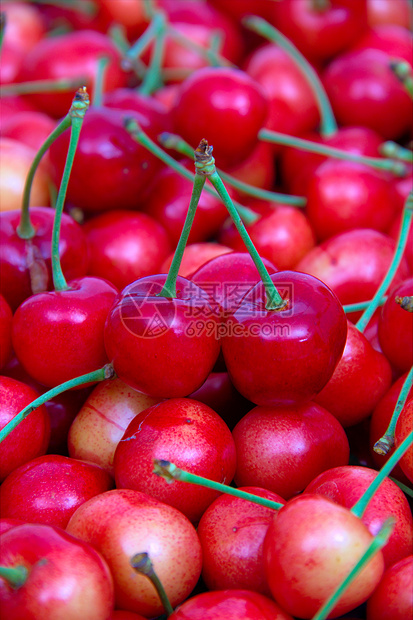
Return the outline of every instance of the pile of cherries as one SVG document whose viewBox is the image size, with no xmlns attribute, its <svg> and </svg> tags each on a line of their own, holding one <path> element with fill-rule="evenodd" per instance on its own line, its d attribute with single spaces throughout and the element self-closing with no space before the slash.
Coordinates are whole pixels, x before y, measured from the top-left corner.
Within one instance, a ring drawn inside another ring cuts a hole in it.
<svg viewBox="0 0 413 620">
<path fill-rule="evenodd" d="M 153 618 L 177 620 L 410 619 L 413 611 L 413 386 L 413 68 L 412 8 L 409 0 L 85 0 L 32 2 L 4 0 L 1 11 L 0 246 L 0 616 L 5 618 L 123 620 Z"/>
</svg>

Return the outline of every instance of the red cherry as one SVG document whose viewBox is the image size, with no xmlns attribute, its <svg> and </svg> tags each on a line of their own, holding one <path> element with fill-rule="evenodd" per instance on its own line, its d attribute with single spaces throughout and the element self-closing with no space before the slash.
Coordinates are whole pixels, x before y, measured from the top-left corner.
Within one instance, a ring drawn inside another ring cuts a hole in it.
<svg viewBox="0 0 413 620">
<path fill-rule="evenodd" d="M 13 313 L 9 305 L 3 295 L 0 295 L 0 369 L 3 369 L 9 360 L 12 354 L 12 342 L 11 338 Z"/>
<path fill-rule="evenodd" d="M 397 448 L 406 438 L 411 432 L 413 425 L 413 398 L 410 398 L 404 406 L 400 414 L 396 425 L 395 434 L 395 447 Z M 401 469 L 410 481 L 413 482 L 413 446 L 411 445 L 402 457 L 399 462 Z"/>
<path fill-rule="evenodd" d="M 281 295 L 288 299 L 287 307 L 279 310 L 265 310 L 266 296 L 263 284 L 259 283 L 247 293 L 236 312 L 227 319 L 226 334 L 222 341 L 222 348 L 226 365 L 232 381 L 240 393 L 257 405 L 291 404 L 309 400 L 324 387 L 331 376 L 344 348 L 347 330 L 347 323 L 344 312 L 334 293 L 318 279 L 297 272 L 285 271 L 273 274 L 271 278 Z"/>
<path fill-rule="evenodd" d="M 179 271 L 179 275 L 186 277 L 190 277 L 198 268 L 211 259 L 224 254 L 232 252 L 231 248 L 219 243 L 211 242 L 202 242 L 198 243 L 191 243 L 186 246 Z M 174 255 L 174 253 L 172 253 L 163 264 L 161 271 L 164 272 L 168 272 Z"/>
<path fill-rule="evenodd" d="M 118 296 L 109 313 L 105 329 L 105 343 L 107 354 L 115 369 L 117 376 L 130 386 L 152 396 L 162 398 L 181 397 L 186 396 L 202 385 L 217 360 L 220 348 L 218 337 L 218 312 L 211 297 L 195 284 L 179 276 L 177 280 L 177 298 L 159 297 L 167 275 L 155 275 L 140 279 L 125 288 Z"/>
<path fill-rule="evenodd" d="M 413 317 L 411 313 L 401 308 L 395 299 L 413 295 L 413 277 L 405 280 L 390 291 L 387 300 L 381 309 L 378 325 L 378 335 L 381 348 L 388 359 L 398 370 L 403 372 L 409 370 L 412 365 L 413 355 Z"/>
<path fill-rule="evenodd" d="M 56 121 L 47 115 L 41 112 L 30 111 L 17 113 L 11 118 L 2 123 L 1 131 L 1 135 L 7 137 L 17 140 L 26 144 L 37 152 L 43 144 L 49 135 L 56 127 Z"/>
<path fill-rule="evenodd" d="M 2 442 L 0 461 L 0 481 L 4 480 L 11 472 L 21 465 L 38 456 L 45 454 L 48 446 L 50 431 L 50 421 L 45 407 L 41 406 L 29 414 Z M 2 405 L 0 416 L 0 428 L 4 428 L 20 411 L 38 397 L 39 393 L 20 381 L 7 377 L 0 377 L 0 393 Z"/>
<path fill-rule="evenodd" d="M 268 111 L 268 102 L 264 91 L 261 86 L 240 69 L 218 68 L 203 68 L 195 72 L 184 81 L 179 88 L 172 113 L 175 132 L 192 145 L 196 145 L 205 137 L 214 147 L 214 156 L 218 166 L 227 167 L 240 162 L 250 155 L 257 143 L 257 133 L 264 125 Z"/>
<path fill-rule="evenodd" d="M 412 65 L 412 52 L 413 38 L 409 28 L 388 23 L 385 25 L 380 25 L 373 27 L 366 31 L 353 48 L 354 51 L 365 49 L 377 49 L 386 52 L 392 58 L 403 59 Z"/>
<path fill-rule="evenodd" d="M 309 482 L 319 473 L 336 466 L 348 464 L 349 448 L 347 437 L 341 425 L 328 411 L 314 403 L 310 402 L 293 406 L 255 407 L 240 420 L 233 430 L 233 434 L 237 452 L 237 468 L 234 479 L 237 486 L 259 486 L 279 494 L 287 499 L 302 491 Z"/>
<path fill-rule="evenodd" d="M 374 592 L 367 602 L 367 620 L 406 620 L 412 616 L 413 612 L 413 556 L 410 555 L 390 567 L 384 574 L 382 579 Z"/>
<path fill-rule="evenodd" d="M 411 28 L 412 8 L 408 0 L 367 0 L 367 8 L 368 22 L 370 26 L 394 24 L 407 28 Z"/>
<path fill-rule="evenodd" d="M 79 376 L 99 369 L 108 362 L 103 341 L 103 332 L 106 319 L 117 293 L 117 289 L 107 281 L 92 277 L 68 281 L 69 290 L 40 293 L 29 298 L 19 307 L 13 318 L 13 346 L 17 357 L 27 372 L 41 384 L 52 387 Z M 38 331 L 34 331 L 34 325 L 38 326 Z"/>
</svg>

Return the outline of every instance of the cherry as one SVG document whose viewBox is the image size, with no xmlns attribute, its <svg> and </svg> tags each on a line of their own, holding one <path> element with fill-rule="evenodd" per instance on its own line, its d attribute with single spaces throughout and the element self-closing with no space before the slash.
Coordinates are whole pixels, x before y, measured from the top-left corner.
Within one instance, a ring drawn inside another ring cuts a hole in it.
<svg viewBox="0 0 413 620">
<path fill-rule="evenodd" d="M 411 64 L 412 60 L 411 52 L 413 42 L 411 33 L 408 28 L 392 24 L 386 24 L 373 27 L 368 30 L 358 41 L 352 50 L 371 49 L 378 49 L 384 51 L 392 58 L 402 59 Z"/>
<path fill-rule="evenodd" d="M 367 620 L 405 620 L 411 616 L 413 612 L 413 556 L 410 555 L 388 568 L 378 586 L 367 602 Z"/>
<path fill-rule="evenodd" d="M 103 341 L 103 332 L 106 319 L 117 293 L 117 289 L 107 281 L 92 277 L 86 277 L 69 281 L 69 289 L 40 293 L 28 298 L 22 303 L 14 314 L 12 331 L 13 347 L 19 360 L 27 372 L 41 384 L 53 387 L 71 379 L 102 367 L 108 360 Z M 37 325 L 38 331 L 34 331 L 33 325 Z"/>
<path fill-rule="evenodd" d="M 160 296 L 166 278 L 165 274 L 142 278 L 126 287 L 117 297 L 108 315 L 105 330 L 105 343 L 107 354 L 119 378 L 136 389 L 155 397 L 166 398 L 186 396 L 202 385 L 214 365 L 219 353 L 220 345 L 217 336 L 217 312 L 211 297 L 199 287 L 181 276 L 177 278 L 176 298 Z"/>
<path fill-rule="evenodd" d="M 324 407 L 337 418 L 344 427 L 351 426 L 360 422 L 367 418 L 381 399 L 390 388 L 392 380 L 392 370 L 385 356 L 373 348 L 366 338 L 352 323 L 348 322 L 347 339 L 343 354 L 331 378 L 324 388 L 314 398 L 315 402 Z"/>
<path fill-rule="evenodd" d="M 19 82 L 41 80 L 79 79 L 79 86 L 84 85 L 93 93 L 98 57 L 105 56 L 110 59 L 105 74 L 105 90 L 110 91 L 126 85 L 126 75 L 120 67 L 120 54 L 116 47 L 106 35 L 93 30 L 84 30 L 65 33 L 55 37 L 44 38 L 37 43 L 25 60 L 18 76 Z M 72 95 L 70 89 L 68 92 L 35 94 L 26 95 L 38 108 L 53 117 L 58 118 L 64 115 L 70 106 Z"/>
<path fill-rule="evenodd" d="M 288 499 L 303 490 L 314 477 L 329 468 L 348 464 L 349 452 L 348 440 L 342 427 L 328 411 L 314 403 L 310 402 L 293 406 L 256 407 L 244 416 L 234 428 L 233 433 L 237 454 L 237 467 L 234 480 L 238 486 L 258 486 L 263 487 Z"/>
<path fill-rule="evenodd" d="M 288 613 L 301 618 L 312 618 L 324 602 L 341 583 L 370 544 L 372 537 L 365 525 L 350 511 L 326 498 L 312 494 L 306 494 L 291 500 L 279 511 L 269 526 L 264 542 L 264 563 L 266 576 L 274 598 Z M 382 553 L 378 552 L 339 599 L 333 610 L 335 616 L 348 612 L 367 600 L 378 584 L 383 574 L 384 564 Z"/>
<path fill-rule="evenodd" d="M 272 282 L 283 291 L 287 303 L 286 307 L 276 310 L 267 310 L 265 288 L 262 283 L 257 284 L 245 297 L 235 313 L 228 318 L 226 325 L 227 332 L 222 341 L 222 348 L 226 365 L 232 381 L 241 394 L 258 405 L 292 404 L 310 399 L 323 388 L 331 376 L 344 348 L 347 329 L 347 324 L 343 309 L 332 291 L 318 279 L 298 272 L 284 271 L 271 275 Z"/>
<path fill-rule="evenodd" d="M 214 242 L 201 242 L 199 243 L 188 244 L 185 249 L 179 271 L 179 275 L 185 277 L 189 277 L 206 262 L 220 255 L 232 252 L 231 248 L 222 244 Z M 163 264 L 161 270 L 165 272 L 169 270 L 173 257 L 172 253 Z"/>
<path fill-rule="evenodd" d="M 113 109 L 129 110 L 144 115 L 148 120 L 153 128 L 153 133 L 164 131 L 169 131 L 171 127 L 171 120 L 167 113 L 167 109 L 165 105 L 153 98 L 142 94 L 138 91 L 127 88 L 118 88 L 114 90 L 103 94 L 102 102 L 105 107 Z"/>
<path fill-rule="evenodd" d="M 398 370 L 403 372 L 409 370 L 412 364 L 413 356 L 413 318 L 411 312 L 402 309 L 397 300 L 401 300 L 405 296 L 413 295 L 413 277 L 405 280 L 390 291 L 387 299 L 381 309 L 378 325 L 378 335 L 381 348 L 388 359 Z"/>
<path fill-rule="evenodd" d="M 402 26 L 409 29 L 411 25 L 412 10 L 408 0 L 367 0 L 367 16 L 369 25 L 372 26 L 393 24 Z"/>
<path fill-rule="evenodd" d="M 22 142 L 33 149 L 37 152 L 51 132 L 55 129 L 56 122 L 47 115 L 41 112 L 33 111 L 27 111 L 19 113 L 2 123 L 1 131 L 1 135 Z"/>
<path fill-rule="evenodd" d="M 200 402 L 190 399 L 168 399 L 143 411 L 132 419 L 117 447 L 114 458 L 114 471 L 117 488 L 128 488 L 146 493 L 178 509 L 194 523 L 198 522 L 205 510 L 217 496 L 216 492 L 197 486 L 188 487 L 184 482 L 169 485 L 159 477 L 153 475 L 153 459 L 171 460 L 184 469 L 216 481 L 229 484 L 234 476 L 236 463 L 235 446 L 231 433 L 225 423 L 212 409 Z"/>
<path fill-rule="evenodd" d="M 11 335 L 13 314 L 11 309 L 3 295 L 0 295 L 0 369 L 2 370 L 9 360 L 12 354 L 12 346 Z"/>
<path fill-rule="evenodd" d="M 36 234 L 30 239 L 24 239 L 19 236 L 18 229 L 21 219 L 20 211 L 11 211 L 0 214 L 1 227 L 0 236 L 0 262 L 2 275 L 1 280 L 0 290 L 14 311 L 25 299 L 35 293 L 48 290 L 52 287 L 51 252 L 51 242 L 55 210 L 45 207 L 32 207 L 30 211 L 30 218 Z M 72 279 L 86 275 L 89 263 L 89 252 L 86 238 L 80 226 L 68 215 L 63 212 L 62 217 L 59 250 L 62 268 L 67 278 Z"/>
<path fill-rule="evenodd" d="M 67 200 L 90 214 L 115 208 L 132 209 L 142 203 L 149 183 L 160 165 L 156 158 L 133 140 L 123 126 L 125 116 L 137 118 L 142 126 L 150 133 L 157 130 L 143 113 L 102 107 L 92 107 L 86 116 L 83 125 L 67 191 Z M 64 133 L 54 142 L 50 149 L 50 158 L 54 182 L 59 183 L 63 172 L 70 135 Z"/>
<path fill-rule="evenodd" d="M 2 4 L 2 11 L 5 15 L 6 21 L 6 25 L 4 37 L 4 42 L 7 42 L 27 53 L 45 36 L 45 22 L 42 14 L 38 7 L 23 2 L 9 1 L 5 0 Z"/>
<path fill-rule="evenodd" d="M 406 403 L 401 412 L 397 421 L 395 432 L 395 447 L 398 448 L 403 441 L 409 434 L 411 431 L 413 423 L 413 398 L 411 398 Z M 401 469 L 410 481 L 413 482 L 413 446 L 410 446 L 406 453 L 402 457 L 399 462 Z"/>
<path fill-rule="evenodd" d="M 218 165 L 224 168 L 240 162 L 251 154 L 257 142 L 258 131 L 264 125 L 268 111 L 268 102 L 264 91 L 261 86 L 241 70 L 216 67 L 200 69 L 184 80 L 180 86 L 172 112 L 174 131 L 193 146 L 205 137 L 214 147 L 214 154 Z"/>
<path fill-rule="evenodd" d="M 89 219 L 83 227 L 90 253 L 90 263 L 88 273 L 101 278 L 105 278 L 111 282 L 120 290 L 137 279 L 158 272 L 172 249 L 165 228 L 153 218 L 143 213 L 118 209 L 109 211 Z"/>
<path fill-rule="evenodd" d="M 361 519 L 372 535 L 376 535 L 385 520 L 390 516 L 395 517 L 395 525 L 392 533 L 387 543 L 382 549 L 383 557 L 387 568 L 410 554 L 413 529 L 412 513 L 406 496 L 392 480 L 386 478 L 376 492 L 366 509 Z M 356 503 L 377 475 L 377 471 L 367 467 L 352 466 L 338 467 L 325 471 L 316 477 L 307 487 L 304 492 L 324 496 L 349 509 Z"/>
<path fill-rule="evenodd" d="M 113 480 L 109 474 L 95 464 L 58 455 L 48 455 L 35 458 L 17 468 L 5 479 L 0 488 L 1 518 L 17 518 L 27 522 L 44 523 L 65 528 L 71 516 L 80 505 L 94 496 L 109 490 L 114 486 Z"/>
<path fill-rule="evenodd" d="M 48 446 L 50 431 L 50 421 L 45 407 L 42 406 L 31 413 L 2 442 L 0 465 L 0 480 L 3 481 L 14 469 L 38 456 L 45 454 Z M 37 398 L 39 394 L 24 383 L 8 377 L 0 377 L 0 390 L 2 406 L 1 410 L 0 427 L 3 428 L 27 405 Z"/>
<path fill-rule="evenodd" d="M 367 25 L 367 11 L 365 2 L 359 2 L 355 0 L 331 0 L 327 2 L 314 0 L 310 2 L 306 0 L 281 0 L 273 6 L 273 16 L 272 23 L 288 37 L 308 59 L 319 63 L 328 60 L 349 47 L 363 32 Z"/>
</svg>

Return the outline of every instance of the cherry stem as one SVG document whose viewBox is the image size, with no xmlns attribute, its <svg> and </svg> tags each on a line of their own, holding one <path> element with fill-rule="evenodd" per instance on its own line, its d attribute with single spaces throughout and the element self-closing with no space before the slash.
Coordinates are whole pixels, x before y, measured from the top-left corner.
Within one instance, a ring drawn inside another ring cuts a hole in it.
<svg viewBox="0 0 413 620">
<path fill-rule="evenodd" d="M 1 53 L 4 37 L 6 25 L 6 13 L 2 11 L 0 13 L 0 53 Z"/>
<path fill-rule="evenodd" d="M 199 157 L 195 162 L 196 170 L 206 175 L 216 190 L 230 215 L 232 220 L 242 239 L 258 271 L 265 288 L 267 302 L 266 300 L 266 310 L 281 310 L 289 302 L 282 299 L 275 286 L 238 213 L 221 179 L 216 170 L 214 158 L 212 156 L 212 146 L 208 146 L 208 142 L 203 138 L 197 150 L 202 150 L 204 154 L 203 158 Z"/>
<path fill-rule="evenodd" d="M 389 479 L 393 481 L 403 492 L 411 498 L 413 498 L 413 489 L 412 489 L 403 483 L 396 479 L 390 476 L 389 475 Z"/>
<path fill-rule="evenodd" d="M 394 74 L 399 80 L 403 85 L 406 90 L 413 100 L 413 74 L 411 65 L 407 61 L 399 59 L 395 59 L 390 62 L 390 68 Z"/>
<path fill-rule="evenodd" d="M 98 10 L 94 1 L 92 0 L 30 0 L 36 4 L 43 4 L 50 5 L 56 7 L 60 7 L 82 13 L 89 16 L 95 16 Z"/>
<path fill-rule="evenodd" d="M 162 289 L 158 296 L 163 297 L 172 298 L 176 298 L 176 283 L 180 266 L 182 261 L 183 256 L 196 212 L 200 197 L 205 183 L 206 177 L 197 173 L 195 175 L 193 188 L 189 206 L 184 224 L 172 261 L 167 277 Z"/>
<path fill-rule="evenodd" d="M 391 263 L 384 277 L 371 302 L 362 315 L 356 325 L 356 328 L 361 332 L 363 332 L 380 304 L 380 300 L 387 290 L 392 281 L 397 270 L 401 262 L 405 248 L 407 244 L 408 236 L 413 217 L 413 192 L 410 192 L 405 202 L 402 217 L 399 235 L 395 252 Z"/>
<path fill-rule="evenodd" d="M 13 567 L 0 566 L 0 577 L 7 581 L 7 582 L 12 588 L 17 589 L 24 585 L 26 583 L 28 576 L 28 570 L 24 565 L 18 565 Z"/>
<path fill-rule="evenodd" d="M 216 51 L 216 46 L 220 44 L 220 37 L 215 41 L 214 37 L 213 37 L 210 48 L 205 48 L 192 41 L 183 35 L 172 25 L 168 25 L 168 35 L 175 41 L 193 51 L 209 62 L 211 66 L 216 66 L 235 67 L 235 65 Z"/>
<path fill-rule="evenodd" d="M 313 617 L 312 620 L 325 620 L 337 603 L 345 591 L 351 584 L 357 576 L 374 556 L 386 545 L 394 529 L 395 523 L 395 519 L 392 516 L 384 521 L 380 529 L 358 561 L 338 587 Z"/>
<path fill-rule="evenodd" d="M 398 399 L 389 424 L 383 436 L 374 444 L 373 448 L 375 452 L 381 455 L 387 455 L 394 446 L 395 440 L 395 430 L 398 419 L 407 399 L 413 383 L 413 366 L 409 372 L 402 386 Z"/>
<path fill-rule="evenodd" d="M 162 67 L 164 57 L 166 34 L 166 20 L 165 15 L 161 12 L 159 12 L 159 18 L 160 22 L 156 36 L 154 40 L 154 47 L 152 51 L 150 63 L 145 75 L 142 83 L 138 89 L 141 94 L 149 96 L 155 91 L 163 86 Z"/>
<path fill-rule="evenodd" d="M 11 96 L 24 94 L 47 93 L 62 92 L 71 91 L 82 86 L 86 82 L 86 78 L 79 76 L 79 78 L 70 79 L 40 80 L 25 82 L 2 85 L 1 90 L 1 96 Z"/>
<path fill-rule="evenodd" d="M 408 312 L 413 313 L 413 295 L 409 295 L 411 296 L 406 296 L 402 297 L 398 296 L 395 297 L 395 302 L 404 310 Z"/>
<path fill-rule="evenodd" d="M 379 146 L 379 153 L 385 157 L 396 159 L 403 161 L 407 163 L 413 163 L 413 151 L 409 149 L 403 147 L 395 142 L 391 141 L 386 141 Z"/>
<path fill-rule="evenodd" d="M 313 10 L 313 11 L 318 12 L 320 13 L 325 12 L 331 8 L 331 1 L 329 0 L 312 0 L 311 6 Z"/>
<path fill-rule="evenodd" d="M 309 152 L 315 153 L 338 159 L 360 163 L 373 168 L 390 172 L 401 177 L 406 176 L 407 172 L 407 167 L 401 162 L 396 160 L 362 156 L 345 150 L 314 142 L 304 139 L 269 130 L 264 128 L 260 130 L 258 135 L 259 139 L 265 142 L 273 143 L 296 148 Z"/>
<path fill-rule="evenodd" d="M 31 413 L 42 405 L 60 394 L 73 388 L 81 386 L 90 383 L 94 383 L 115 377 L 115 373 L 112 365 L 108 364 L 98 370 L 88 373 L 67 381 L 49 390 L 33 401 L 23 409 L 0 430 L 0 443 Z"/>
<path fill-rule="evenodd" d="M 413 429 L 401 443 L 386 462 L 360 498 L 351 509 L 351 512 L 356 516 L 361 519 L 370 501 L 380 486 L 387 477 L 398 462 L 413 443 Z"/>
<path fill-rule="evenodd" d="M 153 473 L 163 478 L 168 483 L 172 483 L 176 480 L 193 484 L 234 496 L 257 504 L 277 510 L 283 507 L 283 504 L 261 497 L 203 477 L 183 470 L 179 468 L 174 464 L 168 461 L 155 459 Z"/>
<path fill-rule="evenodd" d="M 141 70 L 144 65 L 139 62 L 141 56 L 152 42 L 156 39 L 159 33 L 165 29 L 165 18 L 162 12 L 158 11 L 153 14 L 153 15 L 150 23 L 143 33 L 124 55 L 122 62 L 122 68 L 125 70 L 134 70 L 138 69 L 137 73 L 140 77 Z"/>
<path fill-rule="evenodd" d="M 71 118 L 71 132 L 69 145 L 64 169 L 56 202 L 52 236 L 51 258 L 54 290 L 59 291 L 67 290 L 71 287 L 68 286 L 61 267 L 59 248 L 61 224 L 62 215 L 69 181 L 77 146 L 84 117 L 89 107 L 89 97 L 85 87 L 78 89 L 72 102 L 72 105 L 68 113 Z"/>
<path fill-rule="evenodd" d="M 98 60 L 97 64 L 96 79 L 95 78 L 94 92 L 92 104 L 95 106 L 102 106 L 104 90 L 104 83 L 106 72 L 110 59 L 108 56 L 101 56 Z"/>
<path fill-rule="evenodd" d="M 131 118 L 125 117 L 124 122 L 124 126 L 133 139 L 172 169 L 192 183 L 194 182 L 195 175 L 178 162 L 171 156 L 167 153 L 148 136 L 138 124 L 135 119 Z M 236 202 L 235 205 L 243 220 L 247 223 L 252 223 L 259 219 L 259 215 L 250 209 Z M 205 191 L 215 196 L 217 195 L 213 188 L 205 186 Z"/>
<path fill-rule="evenodd" d="M 50 134 L 40 148 L 35 157 L 32 163 L 26 178 L 23 194 L 22 203 L 20 222 L 17 228 L 17 234 L 22 239 L 30 239 L 34 237 L 36 233 L 36 231 L 31 222 L 30 217 L 29 205 L 30 201 L 30 195 L 34 177 L 37 169 L 43 156 L 50 146 L 71 124 L 72 120 L 68 113 L 55 129 Z"/>
<path fill-rule="evenodd" d="M 361 302 L 351 304 L 347 304 L 343 306 L 344 311 L 346 314 L 365 310 L 370 304 L 372 300 Z M 388 297 L 384 296 L 380 299 L 379 306 L 380 306 L 384 304 Z"/>
<path fill-rule="evenodd" d="M 300 70 L 311 88 L 318 105 L 320 116 L 320 134 L 324 137 L 329 137 L 337 132 L 337 125 L 331 105 L 325 90 L 316 72 L 310 63 L 284 35 L 265 20 L 256 16 L 248 16 L 241 21 L 248 28 L 264 37 L 270 41 L 279 45 L 284 51 L 288 53 Z"/>
<path fill-rule="evenodd" d="M 109 27 L 108 35 L 111 40 L 117 48 L 123 58 L 121 61 L 121 66 L 125 71 L 129 71 L 132 67 L 130 63 L 125 59 L 130 49 L 130 45 L 126 35 L 126 31 L 123 25 L 118 24 L 114 24 Z"/>
<path fill-rule="evenodd" d="M 143 552 L 134 555 L 130 561 L 131 564 L 135 571 L 148 577 L 154 586 L 161 601 L 165 609 L 168 618 L 174 611 L 170 602 L 163 585 L 156 573 L 154 569 L 153 564 L 147 552 Z"/>
<path fill-rule="evenodd" d="M 261 189 L 241 181 L 218 168 L 217 169 L 222 179 L 229 185 L 248 195 L 252 196 L 258 199 L 266 200 L 294 206 L 305 206 L 307 200 L 303 197 L 287 195 Z M 183 155 L 193 158 L 193 151 L 188 143 L 179 136 L 168 132 L 164 132 L 157 137 L 164 148 L 173 149 Z"/>
</svg>

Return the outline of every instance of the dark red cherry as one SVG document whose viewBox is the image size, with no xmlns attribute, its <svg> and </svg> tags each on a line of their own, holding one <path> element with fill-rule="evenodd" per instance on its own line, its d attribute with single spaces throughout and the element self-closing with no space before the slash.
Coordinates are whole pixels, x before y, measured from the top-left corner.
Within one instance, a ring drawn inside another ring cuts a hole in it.
<svg viewBox="0 0 413 620">
<path fill-rule="evenodd" d="M 397 303 L 397 299 L 413 295 L 413 277 L 405 280 L 390 291 L 387 300 L 381 309 L 378 326 L 378 334 L 380 345 L 384 353 L 391 363 L 394 366 L 400 371 L 405 372 L 411 368 L 413 360 L 413 314 L 405 310 Z"/>
</svg>

